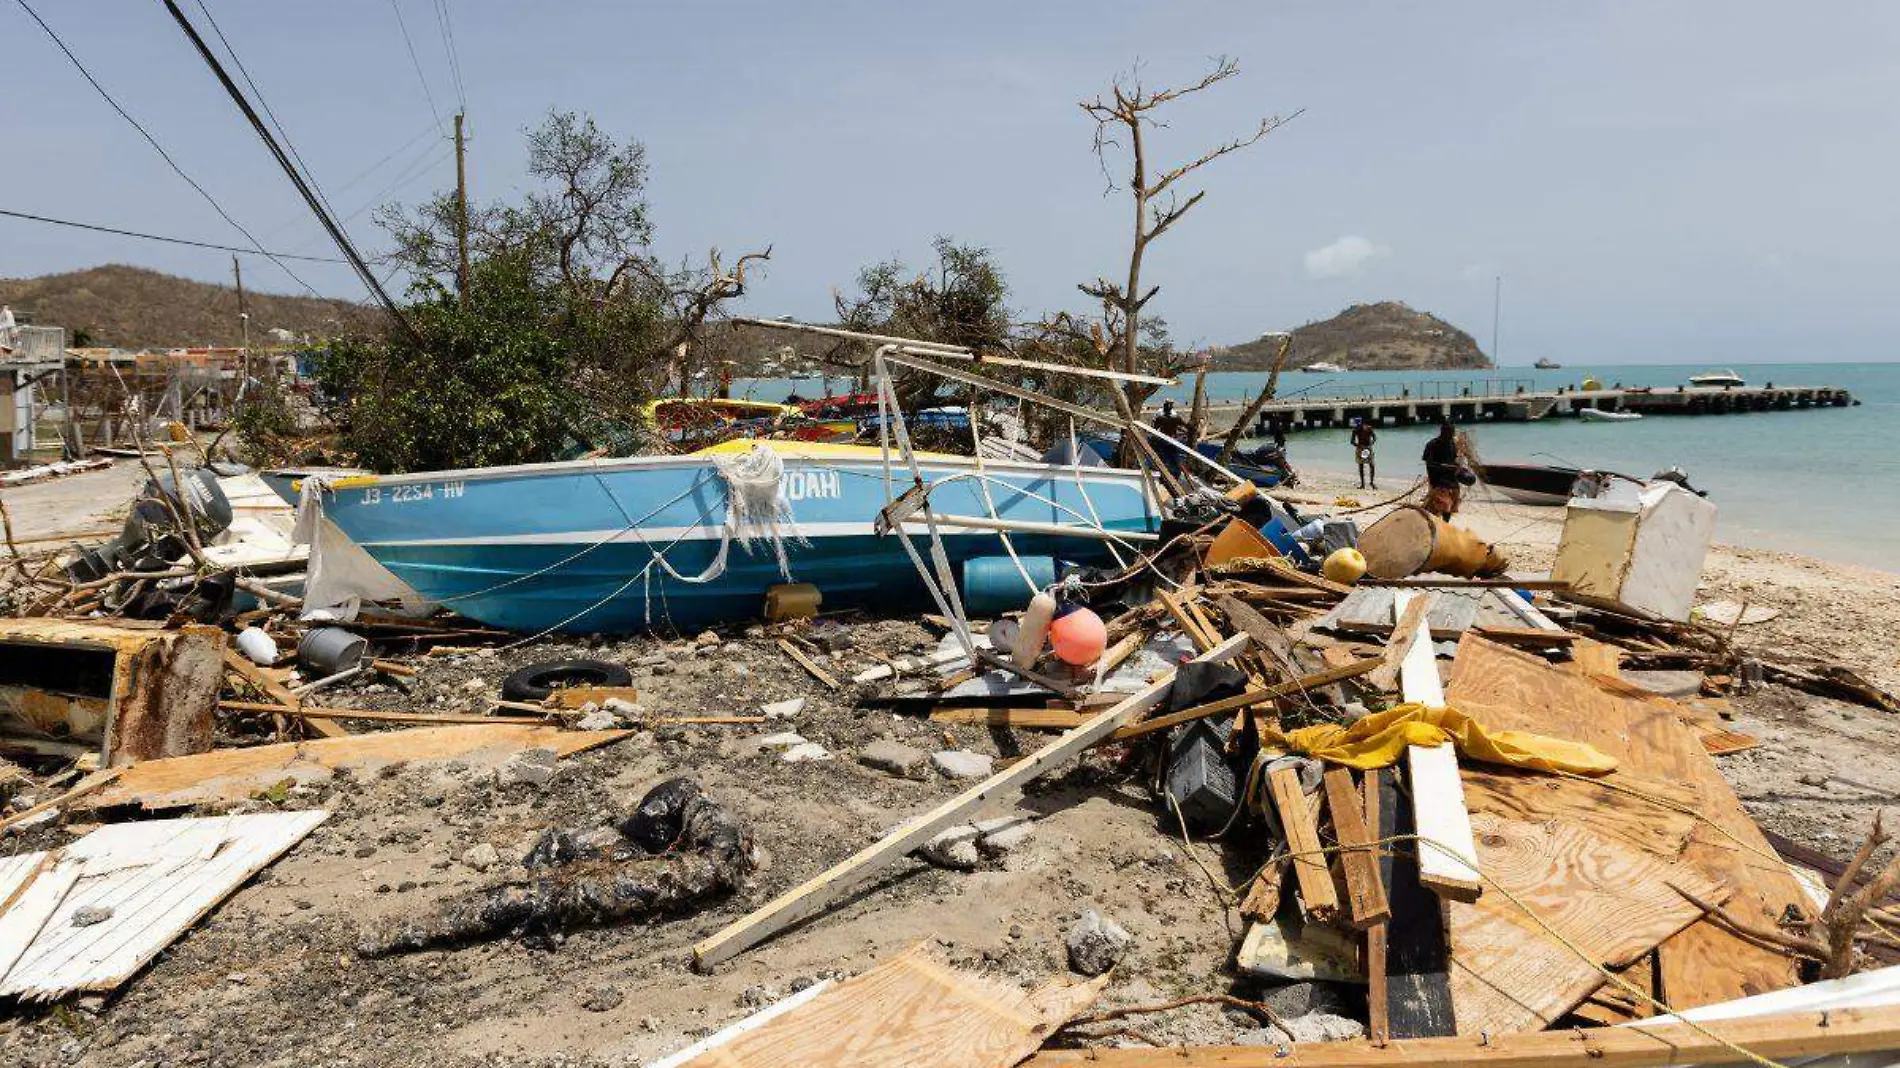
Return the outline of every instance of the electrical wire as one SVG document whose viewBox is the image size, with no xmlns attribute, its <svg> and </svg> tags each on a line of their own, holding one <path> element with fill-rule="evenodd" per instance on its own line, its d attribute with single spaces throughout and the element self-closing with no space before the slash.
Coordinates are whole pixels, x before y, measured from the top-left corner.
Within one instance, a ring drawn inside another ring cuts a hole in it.
<svg viewBox="0 0 1900 1068">
<path fill-rule="evenodd" d="M 457 94 L 459 110 L 466 113 L 466 96 L 459 56 L 455 43 L 447 0 L 434 0 L 439 25 L 443 38 L 453 82 Z"/>
<path fill-rule="evenodd" d="M 160 0 L 222 86 L 322 223 L 363 283 L 417 345 L 423 344 L 421 336 L 369 268 L 346 234 L 328 213 L 319 199 L 215 55 L 174 0 Z"/>
<path fill-rule="evenodd" d="M 266 252 L 261 250 L 147 233 L 100 225 L 60 219 L 4 209 L 0 209 L 1 216 L 141 239 L 249 255 L 263 255 L 276 258 L 328 263 L 346 263 L 342 258 L 303 255 L 285 252 Z"/>
<path fill-rule="evenodd" d="M 389 0 L 416 74 L 434 119 L 433 129 L 440 131 L 442 127 L 441 115 L 421 65 L 413 41 L 402 16 L 397 0 Z"/>
<path fill-rule="evenodd" d="M 322 190 L 311 167 L 306 163 L 282 124 L 275 115 L 263 94 L 251 77 L 241 59 L 235 51 L 206 5 L 205 0 L 195 0 L 196 6 L 204 15 L 209 25 L 231 59 L 272 126 L 327 209 L 334 213 L 334 208 Z"/>
<path fill-rule="evenodd" d="M 174 172 L 197 192 L 223 219 L 250 241 L 256 253 L 265 256 L 313 296 L 323 299 L 323 295 L 289 268 L 281 259 L 264 249 L 256 237 L 233 217 L 199 182 L 193 179 L 149 131 L 126 111 L 92 74 L 60 37 L 25 0 L 16 0 L 17 4 L 35 21 L 101 97 L 146 140 Z"/>
</svg>

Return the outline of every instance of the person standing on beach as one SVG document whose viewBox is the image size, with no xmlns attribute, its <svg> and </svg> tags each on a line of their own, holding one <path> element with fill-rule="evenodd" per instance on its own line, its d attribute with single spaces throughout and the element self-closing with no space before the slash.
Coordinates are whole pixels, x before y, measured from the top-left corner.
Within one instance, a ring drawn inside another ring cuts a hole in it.
<svg viewBox="0 0 1900 1068">
<path fill-rule="evenodd" d="M 1369 421 L 1355 418 L 1350 440 L 1354 450 L 1361 489 L 1377 489 L 1374 450 L 1377 435 Z"/>
<path fill-rule="evenodd" d="M 1422 455 L 1430 488 L 1426 502 L 1426 510 L 1448 521 L 1459 507 L 1461 496 L 1461 464 L 1457 443 L 1455 426 L 1448 421 L 1440 424 L 1438 435 L 1427 442 Z"/>
</svg>

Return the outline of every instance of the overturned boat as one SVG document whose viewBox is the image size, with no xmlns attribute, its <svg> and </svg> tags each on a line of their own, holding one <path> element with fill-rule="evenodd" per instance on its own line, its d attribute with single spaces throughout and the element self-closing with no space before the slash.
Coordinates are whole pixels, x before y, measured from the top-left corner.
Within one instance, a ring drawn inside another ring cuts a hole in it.
<svg viewBox="0 0 1900 1068">
<path fill-rule="evenodd" d="M 929 505 L 905 517 L 904 534 L 879 535 L 873 528 L 888 503 L 917 485 L 908 467 L 879 448 L 780 441 L 736 441 L 688 455 L 583 460 L 480 469 L 310 480 L 302 499 L 381 565 L 431 601 L 486 624 L 515 631 L 624 632 L 758 617 L 768 587 L 787 582 L 813 583 L 827 607 L 891 604 L 922 597 L 924 586 L 905 541 L 925 560 L 934 557 L 925 514 L 937 523 L 945 564 L 956 571 L 971 559 L 1015 552 L 1083 563 L 1110 561 L 1117 542 L 1129 550 L 1153 538 L 1161 517 L 1139 472 L 1102 467 L 1007 462 L 933 453 L 915 453 Z"/>
</svg>

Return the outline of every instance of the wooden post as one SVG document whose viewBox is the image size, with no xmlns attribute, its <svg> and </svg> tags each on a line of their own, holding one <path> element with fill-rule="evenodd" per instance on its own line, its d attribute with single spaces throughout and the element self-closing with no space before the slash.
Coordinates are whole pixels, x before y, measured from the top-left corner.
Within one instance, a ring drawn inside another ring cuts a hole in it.
<svg viewBox="0 0 1900 1068">
<path fill-rule="evenodd" d="M 1274 769 L 1268 776 L 1271 795 L 1284 832 L 1303 905 L 1310 918 L 1322 923 L 1330 922 L 1338 910 L 1338 903 L 1330 872 L 1320 849 L 1315 814 L 1308 806 L 1296 767 L 1285 766 Z"/>
</svg>

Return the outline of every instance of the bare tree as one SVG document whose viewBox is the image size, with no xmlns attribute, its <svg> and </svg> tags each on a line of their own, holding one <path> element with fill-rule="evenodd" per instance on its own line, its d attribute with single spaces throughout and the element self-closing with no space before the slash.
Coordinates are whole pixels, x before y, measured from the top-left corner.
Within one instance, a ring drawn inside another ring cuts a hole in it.
<svg viewBox="0 0 1900 1068">
<path fill-rule="evenodd" d="M 1113 282 L 1104 277 L 1078 287 L 1102 304 L 1107 356 L 1124 373 L 1138 373 L 1141 361 L 1143 311 L 1159 290 L 1159 285 L 1143 290 L 1142 269 L 1146 249 L 1206 197 L 1205 189 L 1184 195 L 1178 184 L 1214 160 L 1251 146 L 1299 114 L 1263 118 L 1251 133 L 1221 144 L 1186 163 L 1166 168 L 1150 162 L 1145 135 L 1149 129 L 1165 125 L 1154 113 L 1171 102 L 1205 90 L 1240 73 L 1236 60 L 1220 56 L 1206 74 L 1188 86 L 1152 89 L 1141 82 L 1138 68 L 1116 78 L 1109 95 L 1079 104 L 1095 122 L 1094 147 L 1112 191 L 1116 182 L 1110 170 L 1109 149 L 1126 151 L 1129 169 L 1126 185 L 1133 202 L 1133 238 L 1125 282 Z M 1116 404 L 1136 411 L 1153 391 L 1153 387 L 1128 382 Z"/>
</svg>

